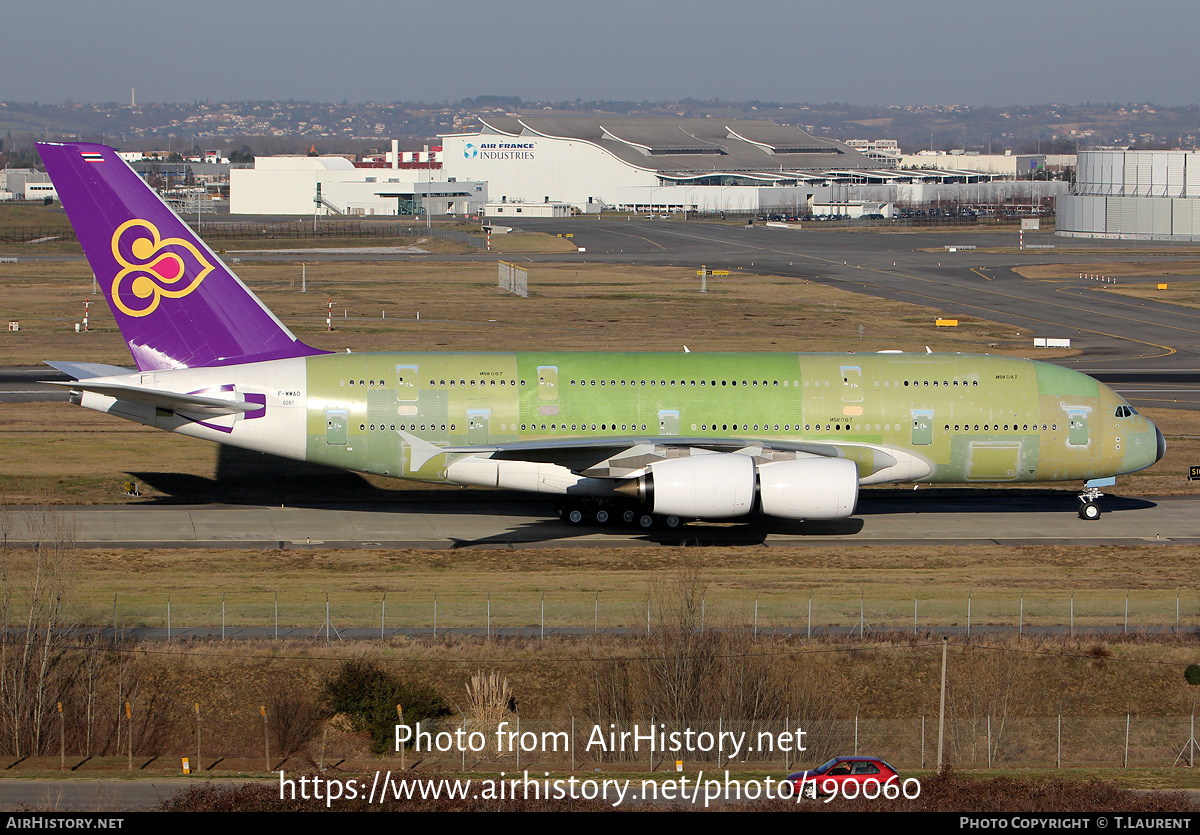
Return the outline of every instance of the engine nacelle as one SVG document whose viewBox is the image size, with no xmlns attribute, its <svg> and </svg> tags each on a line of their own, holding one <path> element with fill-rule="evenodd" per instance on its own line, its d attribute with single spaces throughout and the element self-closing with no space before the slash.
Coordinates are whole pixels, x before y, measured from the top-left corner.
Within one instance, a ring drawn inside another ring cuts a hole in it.
<svg viewBox="0 0 1200 835">
<path fill-rule="evenodd" d="M 733 454 L 701 454 L 655 462 L 650 465 L 648 474 L 637 479 L 617 491 L 630 495 L 651 506 L 656 514 L 700 518 L 724 518 L 747 515 L 754 509 L 756 477 L 754 460 L 750 456 Z"/>
<path fill-rule="evenodd" d="M 852 515 L 856 504 L 859 483 L 857 466 L 853 461 L 839 458 L 801 458 L 763 464 L 758 469 L 759 493 L 763 513 L 771 516 L 804 520 L 840 518 Z"/>
</svg>

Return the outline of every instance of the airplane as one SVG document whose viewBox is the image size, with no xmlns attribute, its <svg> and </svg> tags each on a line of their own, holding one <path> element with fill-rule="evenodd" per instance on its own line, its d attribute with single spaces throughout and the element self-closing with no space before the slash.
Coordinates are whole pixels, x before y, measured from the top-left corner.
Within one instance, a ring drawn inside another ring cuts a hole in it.
<svg viewBox="0 0 1200 835">
<path fill-rule="evenodd" d="M 109 146 L 80 142 L 42 142 L 37 148 L 126 342 L 136 369 L 81 362 L 48 362 L 68 376 L 72 403 L 167 431 L 318 464 L 400 478 L 557 495 L 565 522 L 603 524 L 620 520 L 642 528 L 677 526 L 693 519 L 737 519 L 755 514 L 791 520 L 835 520 L 854 514 L 861 484 L 1084 481 L 1078 515 L 1098 520 L 1100 489 L 1163 458 L 1163 434 L 1114 391 L 1084 374 L 1048 363 L 998 356 L 934 353 L 653 353 L 545 352 L 331 353 L 303 344 Z"/>
</svg>

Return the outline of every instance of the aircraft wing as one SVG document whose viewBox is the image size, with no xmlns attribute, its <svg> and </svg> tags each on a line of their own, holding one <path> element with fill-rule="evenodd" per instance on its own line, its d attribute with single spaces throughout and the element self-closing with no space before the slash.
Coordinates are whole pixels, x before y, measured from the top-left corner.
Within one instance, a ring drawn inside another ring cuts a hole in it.
<svg viewBox="0 0 1200 835">
<path fill-rule="evenodd" d="M 47 382 L 47 384 L 78 391 L 86 391 L 131 402 L 139 403 L 192 416 L 213 417 L 258 411 L 263 409 L 263 403 L 237 398 L 227 399 L 113 383 L 77 380 L 73 382 Z"/>
<path fill-rule="evenodd" d="M 435 455 L 445 453 L 462 454 L 466 453 L 494 459 L 556 464 L 579 474 L 593 477 L 624 478 L 635 474 L 656 461 L 704 453 L 739 453 L 768 461 L 780 458 L 807 457 L 845 458 L 855 462 L 862 478 L 896 465 L 898 461 L 886 449 L 872 445 L 800 442 L 754 439 L 668 436 L 549 440 L 499 444 L 446 447 L 435 447 L 405 433 L 401 433 L 414 449 L 414 465 L 418 467 Z"/>
</svg>

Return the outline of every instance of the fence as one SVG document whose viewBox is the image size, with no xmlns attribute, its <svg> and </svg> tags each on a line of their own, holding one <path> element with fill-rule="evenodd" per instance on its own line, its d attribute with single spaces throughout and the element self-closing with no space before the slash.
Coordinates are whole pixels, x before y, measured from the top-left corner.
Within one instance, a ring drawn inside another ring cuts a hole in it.
<svg viewBox="0 0 1200 835">
<path fill-rule="evenodd" d="M 784 718 L 752 721 L 721 718 L 677 722 L 655 716 L 619 720 L 581 714 L 561 720 L 525 720 L 511 710 L 497 722 L 460 716 L 397 727 L 396 733 L 406 744 L 402 755 L 390 740 L 384 760 L 403 766 L 419 762 L 422 772 L 453 771 L 590 770 L 602 765 L 616 772 L 673 772 L 680 761 L 686 770 L 789 771 L 813 767 L 834 756 L 877 755 L 902 770 L 930 770 L 937 766 L 938 718 L 936 714 L 887 718 L 809 718 L 802 710 L 783 707 Z M 119 757 L 130 771 L 162 758 L 173 764 L 188 756 L 193 771 L 210 770 L 227 759 L 241 758 L 231 769 L 277 771 L 289 760 L 279 752 L 284 745 L 304 752 L 297 760 L 350 768 L 365 767 L 361 736 L 341 730 L 337 721 L 312 724 L 307 740 L 297 738 L 284 709 L 255 704 L 215 713 L 213 706 L 198 702 L 174 709 L 190 728 L 190 741 L 156 742 L 146 728 L 164 719 L 136 701 L 119 703 L 113 716 L 105 709 L 78 716 L 75 705 L 67 704 L 50 724 L 40 747 L 26 749 L 22 756 L 59 756 L 61 766 L 76 770 L 94 756 Z M 1195 767 L 1195 716 L 1058 716 L 946 716 L 942 762 L 958 769 Z M 81 728 L 81 721 L 105 727 L 105 735 Z M 83 736 L 105 739 L 81 751 Z M 12 755 L 10 740 L 0 740 L 0 755 Z M 230 739 L 229 721 L 241 729 Z"/>
<path fill-rule="evenodd" d="M 151 596 L 144 592 L 116 594 L 110 603 L 92 599 L 76 603 L 76 622 L 96 627 L 152 629 L 148 636 L 174 638 L 187 632 L 208 637 L 284 637 L 301 635 L 326 639 L 448 634 L 450 630 L 490 636 L 519 634 L 529 637 L 607 633 L 640 634 L 654 628 L 650 600 L 633 589 L 623 595 L 562 592 L 561 596 L 532 593 L 525 599 L 466 593 L 404 593 L 288 591 L 281 602 L 278 593 L 253 594 L 192 591 Z M 1118 635 L 1194 633 L 1198 630 L 1196 593 L 1190 589 L 1123 592 L 1103 589 L 1071 592 L 1002 590 L 931 597 L 872 599 L 867 594 L 762 592 L 752 597 L 725 596 L 701 601 L 700 627 L 803 636 L 907 634 L 952 630 L 957 634 L 1055 634 L 1069 637 L 1079 633 Z"/>
<path fill-rule="evenodd" d="M 528 270 L 505 261 L 498 261 L 498 287 L 522 297 L 528 297 Z"/>
</svg>

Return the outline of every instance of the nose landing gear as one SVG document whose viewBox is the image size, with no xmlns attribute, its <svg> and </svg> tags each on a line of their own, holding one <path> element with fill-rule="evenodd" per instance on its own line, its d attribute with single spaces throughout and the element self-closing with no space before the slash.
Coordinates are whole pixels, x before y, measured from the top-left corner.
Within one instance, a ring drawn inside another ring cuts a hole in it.
<svg viewBox="0 0 1200 835">
<path fill-rule="evenodd" d="M 1097 520 L 1101 517 L 1102 511 L 1097 501 L 1103 494 L 1097 487 L 1091 486 L 1087 486 L 1084 490 L 1078 497 L 1080 503 L 1078 514 L 1081 519 L 1092 521 Z"/>
</svg>

